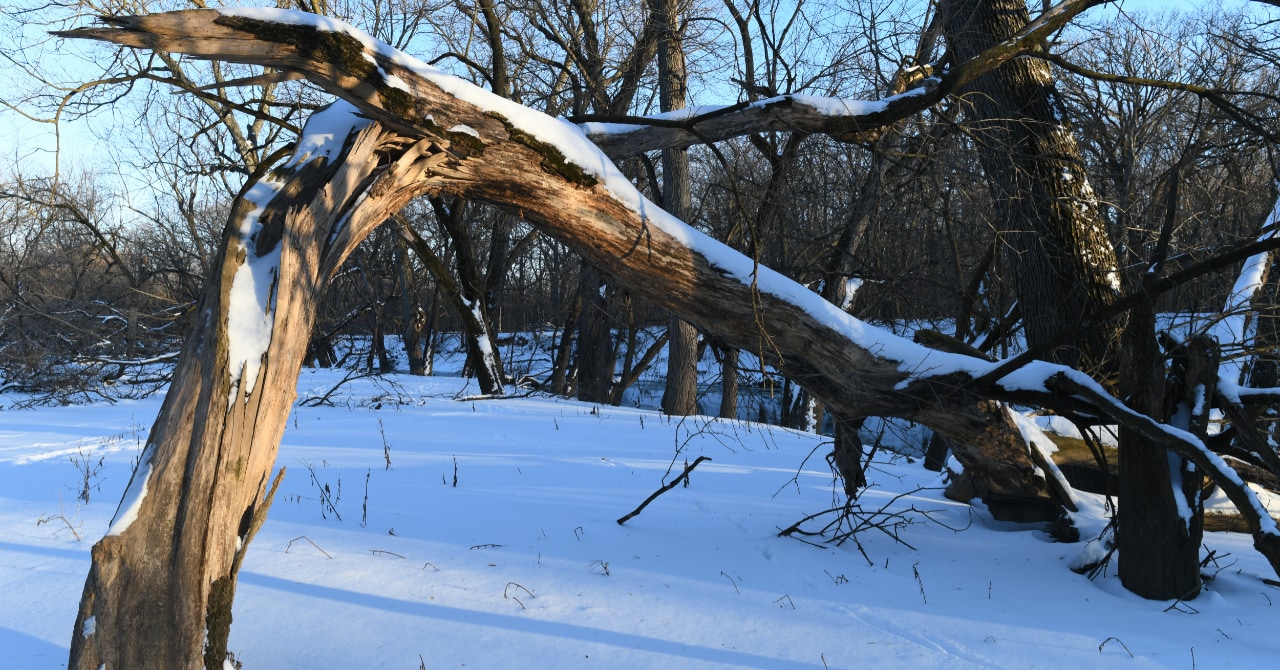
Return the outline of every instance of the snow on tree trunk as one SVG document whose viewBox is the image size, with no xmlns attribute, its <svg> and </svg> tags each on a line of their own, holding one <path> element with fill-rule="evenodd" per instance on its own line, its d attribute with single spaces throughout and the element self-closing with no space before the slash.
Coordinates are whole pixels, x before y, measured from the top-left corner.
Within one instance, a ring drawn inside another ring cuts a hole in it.
<svg viewBox="0 0 1280 670">
<path fill-rule="evenodd" d="M 1249 350 L 1257 332 L 1257 325 L 1254 321 L 1259 313 L 1256 307 L 1271 271 L 1273 252 L 1268 251 L 1249 257 L 1245 262 L 1224 305 L 1221 319 L 1214 325 L 1210 333 L 1222 349 L 1224 358 L 1221 368 L 1222 384 L 1232 386 L 1241 385 L 1246 361 L 1262 352 L 1264 348 L 1255 346 L 1252 354 Z M 1265 221 L 1259 242 L 1275 237 L 1280 227 L 1280 199 L 1277 199 L 1271 214 Z"/>
<path fill-rule="evenodd" d="M 476 299 L 467 297 L 467 290 L 454 279 L 444 261 L 434 252 L 429 244 L 407 221 L 399 219 L 400 240 L 411 248 L 428 269 L 436 280 L 436 297 L 443 297 L 461 324 L 468 352 L 468 360 L 482 395 L 501 395 L 505 392 L 500 358 L 494 345 L 488 319 L 481 303 Z M 423 358 L 425 363 L 424 368 L 430 366 L 430 351 Z M 471 290 L 471 295 L 478 295 L 479 291 Z"/>
<path fill-rule="evenodd" d="M 175 371 L 174 380 L 108 535 L 95 545 L 73 636 L 69 668 L 223 667 L 238 566 L 257 523 L 265 518 L 264 492 L 289 411 L 314 320 L 314 307 L 339 264 L 390 211 L 373 206 L 350 210 L 355 201 L 377 192 L 377 204 L 395 211 L 413 194 L 421 151 L 410 149 L 389 165 L 380 151 L 387 134 L 343 103 L 312 116 L 291 163 L 250 187 L 233 205 L 214 274 L 199 305 L 196 324 Z"/>
<path fill-rule="evenodd" d="M 1004 226 L 999 232 L 1016 280 L 1028 344 L 1033 347 L 1048 341 L 1079 322 L 1081 318 L 1113 303 L 1121 294 L 1118 264 L 1075 137 L 1064 119 L 1048 62 L 1032 58 L 1012 60 L 971 83 L 964 91 L 965 106 L 978 134 L 977 151 L 1001 213 L 994 218 Z M 947 0 L 940 9 L 946 18 L 946 38 L 954 59 L 967 60 L 1014 36 L 1030 22 L 1025 0 Z M 1121 332 L 1117 321 L 1089 329 L 1076 341 L 1052 353 L 1052 359 L 1081 370 L 1107 370 Z"/>
<path fill-rule="evenodd" d="M 979 156 L 1000 207 L 1001 235 L 1016 280 L 1028 346 L 1044 345 L 1088 315 L 1103 310 L 1119 298 L 1121 289 L 1117 260 L 1072 131 L 1066 123 L 1048 62 L 1026 58 L 1012 61 L 973 82 L 965 92 L 982 141 L 977 143 Z M 1149 443 L 1132 431 L 1121 431 L 1118 545 L 1123 583 L 1137 593 L 1152 598 L 1190 597 L 1198 593 L 1197 536 L 1188 534 L 1187 521 L 1178 514 L 1184 496 L 1170 484 L 1170 456 L 1164 447 Z M 1134 407 L 1161 419 L 1162 369 L 1154 339 L 1154 319 L 1149 315 L 1134 315 L 1138 322 L 1125 329 L 1120 319 L 1093 325 L 1066 346 L 1048 353 L 1050 358 L 1108 380 L 1115 375 L 1122 330 L 1129 349 L 1121 380 Z M 1017 34 L 1030 20 L 1024 0 L 949 0 L 939 9 L 945 14 L 947 40 L 956 58 L 969 59 Z"/>
</svg>

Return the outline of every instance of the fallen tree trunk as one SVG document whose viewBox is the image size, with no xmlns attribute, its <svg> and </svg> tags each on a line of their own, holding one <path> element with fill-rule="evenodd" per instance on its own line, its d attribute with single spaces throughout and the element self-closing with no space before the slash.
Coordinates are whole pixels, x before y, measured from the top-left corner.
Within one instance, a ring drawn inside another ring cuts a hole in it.
<svg viewBox="0 0 1280 670">
<path fill-rule="evenodd" d="M 989 399 L 1020 400 L 1062 409 L 1089 408 L 1148 431 L 1151 421 L 1126 409 L 1081 374 L 1038 363 L 988 384 L 973 385 L 997 365 L 974 357 L 931 350 L 859 322 L 812 292 L 695 231 L 644 199 L 608 159 L 571 124 L 549 118 L 438 72 L 339 23 L 305 14 L 272 10 L 198 10 L 107 20 L 113 27 L 73 31 L 65 35 L 299 72 L 376 121 L 362 131 L 342 102 L 327 112 L 330 133 L 344 149 L 321 151 L 302 141 L 310 163 L 295 159 L 264 195 L 257 184 L 237 202 L 226 234 L 220 274 L 210 284 L 201 312 L 204 316 L 186 349 L 140 468 L 121 509 L 122 518 L 137 517 L 97 544 L 73 640 L 71 668 L 220 666 L 235 580 L 231 567 L 245 545 L 238 520 L 255 514 L 284 426 L 317 300 L 338 263 L 371 230 L 417 194 L 454 195 L 505 206 L 610 272 L 632 291 L 666 307 L 727 345 L 757 352 L 842 416 L 896 416 L 919 421 L 963 444 L 1008 449 L 1009 461 L 979 474 L 993 493 L 1031 500 L 1050 500 L 1043 479 L 1037 476 L 1014 429 L 993 417 Z M 1167 433 L 1169 448 L 1197 463 L 1241 508 L 1263 553 L 1280 571 L 1280 531 L 1245 485 L 1192 436 Z M 257 312 L 232 308 L 243 268 L 278 252 L 274 273 L 263 275 Z M 236 331 L 237 315 L 256 314 L 252 339 Z M 1050 377 L 1067 380 L 1053 389 L 1044 384 Z"/>
</svg>

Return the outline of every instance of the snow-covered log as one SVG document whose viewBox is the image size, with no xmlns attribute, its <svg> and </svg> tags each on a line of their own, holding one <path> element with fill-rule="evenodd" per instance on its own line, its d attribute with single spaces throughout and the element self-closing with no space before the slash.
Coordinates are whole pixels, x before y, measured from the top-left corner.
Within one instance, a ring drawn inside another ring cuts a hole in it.
<svg viewBox="0 0 1280 670">
<path fill-rule="evenodd" d="M 1010 502 L 1053 501 L 1011 424 L 959 383 L 990 367 L 987 362 L 928 349 L 859 322 L 808 290 L 683 224 L 643 197 L 580 128 L 500 98 L 378 42 L 343 23 L 309 14 L 267 9 L 225 9 L 104 19 L 114 27 L 81 29 L 65 35 L 295 71 L 413 141 L 431 146 L 430 168 L 421 175 L 424 190 L 507 206 L 611 273 L 629 287 L 732 346 L 760 353 L 842 416 L 895 416 L 916 419 L 954 438 L 958 457 L 975 479 L 977 495 L 996 493 Z M 995 51 L 1007 58 L 1019 51 L 1001 44 Z"/>
</svg>

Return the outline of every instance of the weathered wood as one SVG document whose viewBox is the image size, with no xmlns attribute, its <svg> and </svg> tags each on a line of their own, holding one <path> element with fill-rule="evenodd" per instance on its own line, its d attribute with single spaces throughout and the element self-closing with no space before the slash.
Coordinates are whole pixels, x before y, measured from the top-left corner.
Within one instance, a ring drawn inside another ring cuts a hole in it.
<svg viewBox="0 0 1280 670">
<path fill-rule="evenodd" d="M 221 668 L 222 658 L 204 657 L 207 649 L 225 649 L 238 562 L 242 559 L 264 491 L 296 390 L 296 379 L 307 348 L 317 303 L 328 280 L 360 240 L 415 193 L 423 152 L 375 125 L 348 137 L 342 156 L 332 161 L 317 159 L 274 174 L 280 188 L 264 207 L 244 196 L 233 206 L 213 277 L 200 304 L 197 319 L 127 495 L 136 497 L 136 521 L 128 522 L 129 509 L 121 508 L 109 534 L 92 548 L 93 562 L 77 617 L 69 668 L 194 668 L 206 663 Z M 228 329 L 233 285 L 244 264 L 279 251 L 269 296 L 270 343 L 259 359 L 232 366 Z M 387 164 L 386 141 L 392 141 L 399 160 Z M 255 217 L 261 226 L 245 237 L 240 229 Z M 370 207 L 351 207 L 366 194 Z M 248 370 L 260 363 L 255 379 Z"/>
<path fill-rule="evenodd" d="M 634 292 L 665 306 L 728 345 L 758 352 L 820 399 L 838 416 L 901 416 L 926 422 L 961 445 L 991 444 L 993 423 L 988 413 L 977 409 L 978 398 L 951 383 L 959 380 L 935 379 L 896 389 L 911 373 L 897 363 L 850 341 L 848 333 L 791 302 L 789 298 L 760 291 L 751 277 L 731 277 L 681 239 L 648 223 L 644 215 L 619 201 L 583 170 L 566 161 L 558 152 L 516 130 L 505 118 L 458 99 L 384 53 L 366 49 L 351 35 L 222 15 L 212 10 L 109 19 L 116 29 L 88 29 L 71 35 L 293 70 L 411 137 L 434 137 L 449 150 L 437 153 L 423 179 L 435 193 L 457 195 L 516 208 L 529 221 L 574 248 L 591 262 L 607 268 Z M 980 496 L 995 491 L 1015 499 L 1048 500 L 1043 480 L 1033 475 L 1024 445 L 1017 449 L 1010 438 L 1006 463 L 974 468 Z M 460 126 L 468 127 L 478 138 L 442 130 Z M 958 458 L 968 466 L 982 463 L 958 451 Z M 542 165 L 541 171 L 528 171 L 529 165 Z"/>
</svg>

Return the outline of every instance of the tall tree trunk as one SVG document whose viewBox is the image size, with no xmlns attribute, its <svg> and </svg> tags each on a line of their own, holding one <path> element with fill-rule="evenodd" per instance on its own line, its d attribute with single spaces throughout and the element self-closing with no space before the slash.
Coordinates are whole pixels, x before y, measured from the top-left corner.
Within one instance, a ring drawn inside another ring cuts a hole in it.
<svg viewBox="0 0 1280 670">
<path fill-rule="evenodd" d="M 1149 443 L 1133 431 L 1121 428 L 1119 439 L 1119 506 L 1116 539 L 1119 555 L 1119 575 L 1125 587 L 1141 596 L 1157 599 L 1193 597 L 1199 591 L 1198 537 L 1193 545 L 1184 525 L 1177 523 L 1178 515 L 1171 472 L 1174 458 L 1162 445 Z M 1133 409 L 1158 419 L 1165 413 L 1165 370 L 1161 352 L 1152 332 L 1155 317 L 1149 305 L 1133 312 L 1127 328 L 1121 374 L 1121 391 Z"/>
<path fill-rule="evenodd" d="M 422 376 L 427 375 L 427 364 L 424 356 L 423 337 L 427 324 L 427 315 L 420 304 L 421 300 L 411 258 L 408 253 L 407 244 L 403 238 L 396 238 L 394 249 L 396 266 L 400 269 L 400 291 L 402 340 L 406 354 L 409 375 Z"/>
<path fill-rule="evenodd" d="M 554 394 L 563 395 L 567 394 L 569 389 L 571 363 L 573 350 L 573 345 L 583 302 L 581 292 L 577 292 L 570 309 L 564 320 L 561 330 L 561 335 L 556 346 L 555 357 L 550 385 L 550 392 Z"/>
<path fill-rule="evenodd" d="M 1044 344 L 1094 311 L 1114 303 L 1121 291 L 1117 260 L 1075 137 L 1066 122 L 1048 63 L 1036 58 L 1013 59 L 971 83 L 963 92 L 978 139 L 978 154 L 1000 209 L 1001 237 L 1016 280 L 1029 346 Z M 953 57 L 963 62 L 1012 37 L 1030 21 L 1024 0 L 946 0 L 942 5 L 946 37 Z M 1051 353 L 1053 359 L 1074 368 L 1110 374 L 1122 326 L 1114 322 L 1093 327 L 1074 342 Z"/>
<path fill-rule="evenodd" d="M 512 251 L 511 236 L 514 218 L 504 213 L 497 216 L 493 226 L 486 268 L 483 278 L 485 312 L 488 316 L 494 333 L 502 333 L 504 329 L 502 299 L 506 291 Z"/>
<path fill-rule="evenodd" d="M 1112 304 L 1120 295 L 1119 267 L 1075 138 L 1065 122 L 1048 63 L 1024 57 L 1008 62 L 969 85 L 965 98 L 977 127 L 979 155 L 998 203 L 1008 264 L 1015 274 L 1027 341 L 1031 347 L 1043 346 L 1087 316 Z M 1131 430 L 1121 434 L 1118 546 L 1121 578 L 1126 587 L 1146 597 L 1163 599 L 1195 596 L 1199 582 L 1198 564 L 1188 531 L 1189 520 L 1178 516 L 1180 492 L 1170 482 L 1170 453 Z M 1121 363 L 1117 354 L 1122 330 L 1127 351 L 1120 378 L 1132 407 L 1161 421 L 1163 367 L 1154 338 L 1154 316 L 1134 314 L 1136 322 L 1126 327 L 1119 321 L 1098 324 L 1084 331 L 1074 342 L 1048 353 L 1052 359 L 1110 380 Z M 956 59 L 966 60 L 1015 35 L 1030 19 L 1023 0 L 948 0 L 944 4 L 946 37 Z"/>
<path fill-rule="evenodd" d="M 616 365 L 616 353 L 613 345 L 612 332 L 613 321 L 606 296 L 608 289 L 604 276 L 596 266 L 584 260 L 580 273 L 582 306 L 578 316 L 577 371 L 577 398 L 585 402 L 608 403 Z"/>
<path fill-rule="evenodd" d="M 739 350 L 735 348 L 722 348 L 721 367 L 721 401 L 718 415 L 722 418 L 731 419 L 736 419 L 738 411 L 738 372 Z"/>
<path fill-rule="evenodd" d="M 1255 296 L 1253 306 L 1256 322 L 1253 350 L 1247 372 L 1249 386 L 1264 388 L 1280 386 L 1280 269 L 1277 265 L 1277 255 L 1272 253 L 1267 272 L 1267 280 Z M 1259 434 L 1263 435 L 1274 451 L 1280 443 L 1280 415 L 1275 407 L 1265 405 L 1253 411 Z"/>
<path fill-rule="evenodd" d="M 653 22 L 658 26 L 657 57 L 661 112 L 668 112 L 685 109 L 687 94 L 687 75 L 680 19 L 679 3 L 675 0 L 648 0 Z M 697 363 L 698 337 L 697 328 L 673 315 L 668 324 L 669 339 L 666 383 L 661 407 L 665 414 L 681 416 L 697 414 Z M 688 221 L 692 210 L 688 151 L 681 149 L 665 149 L 662 153 L 662 207 L 679 219 Z"/>
<path fill-rule="evenodd" d="M 697 373 L 698 331 L 694 326 L 672 315 L 668 327 L 669 338 L 668 347 L 667 376 L 662 402 L 662 413 L 674 416 L 686 416 L 698 413 L 697 394 Z"/>
<path fill-rule="evenodd" d="M 451 282 L 447 266 L 441 263 L 430 266 L 438 270 L 438 279 L 462 323 L 468 354 L 468 367 L 475 374 L 481 394 L 500 395 L 504 393 L 504 373 L 490 314 L 485 307 L 485 290 L 466 217 L 470 204 L 465 198 L 454 198 L 447 202 L 444 198 L 432 197 L 431 201 L 437 221 L 453 243 L 458 280 L 456 284 Z M 423 245 L 415 244 L 414 249 L 423 249 Z"/>
</svg>

